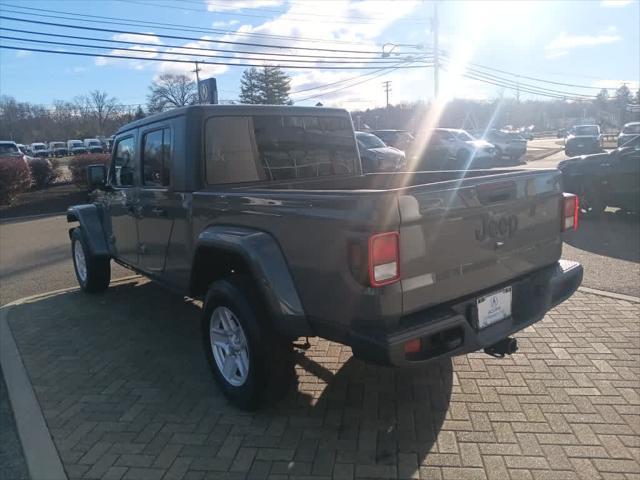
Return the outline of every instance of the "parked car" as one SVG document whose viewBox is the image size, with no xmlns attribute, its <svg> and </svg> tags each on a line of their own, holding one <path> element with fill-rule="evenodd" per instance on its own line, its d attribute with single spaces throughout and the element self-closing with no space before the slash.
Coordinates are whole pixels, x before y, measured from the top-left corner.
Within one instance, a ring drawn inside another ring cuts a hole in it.
<svg viewBox="0 0 640 480">
<path fill-rule="evenodd" d="M 559 128 L 557 132 L 557 138 L 565 138 L 567 135 L 567 129 L 565 128 Z"/>
<path fill-rule="evenodd" d="M 87 149 L 84 145 L 84 142 L 80 140 L 69 140 L 68 139 L 67 144 L 68 153 L 72 155 L 75 155 L 87 153 Z"/>
<path fill-rule="evenodd" d="M 388 172 L 402 170 L 406 164 L 406 158 L 404 152 L 396 148 L 387 146 L 381 139 L 372 134 L 364 132 L 355 132 L 357 142 L 363 169 L 364 172 Z"/>
<path fill-rule="evenodd" d="M 567 191 L 579 195 L 581 208 L 584 213 L 599 215 L 608 207 L 615 207 L 634 212 L 640 212 L 640 133 L 626 142 L 623 146 L 609 152 L 577 157 L 560 162 L 558 166 L 563 175 L 564 186 Z"/>
<path fill-rule="evenodd" d="M 570 157 L 577 155 L 598 153 L 602 151 L 602 141 L 600 129 L 598 125 L 578 125 L 573 127 L 572 127 L 565 140 L 565 154 Z"/>
<path fill-rule="evenodd" d="M 619 147 L 623 145 L 628 141 L 629 141 L 640 135 L 640 122 L 631 122 L 626 124 L 625 124 L 623 128 L 618 136 L 617 143 Z"/>
<path fill-rule="evenodd" d="M 482 138 L 495 146 L 495 159 L 500 163 L 505 156 L 512 162 L 517 162 L 520 158 L 524 156 L 527 150 L 527 140 L 518 133 L 516 132 L 508 132 L 495 129 L 490 129 Z"/>
<path fill-rule="evenodd" d="M 22 154 L 27 155 L 29 150 L 28 151 L 28 147 L 23 144 L 17 144 L 18 149 L 19 149 Z"/>
<path fill-rule="evenodd" d="M 384 130 L 377 130 L 370 132 L 379 138 L 388 146 L 407 152 L 411 146 L 414 139 L 413 135 L 407 131 L 401 130 L 386 129 Z"/>
<path fill-rule="evenodd" d="M 65 142 L 49 142 L 49 147 L 48 147 L 50 151 L 52 156 L 60 157 L 65 156 L 69 153 L 68 152 L 67 146 Z"/>
<path fill-rule="evenodd" d="M 48 157 L 52 154 L 51 153 L 46 144 L 37 142 L 30 145 L 31 155 L 35 157 L 40 157 L 44 158 Z"/>
<path fill-rule="evenodd" d="M 534 126 L 531 126 L 527 127 L 523 127 L 521 128 L 516 132 L 513 133 L 518 133 L 523 139 L 528 140 L 533 140 L 534 138 L 534 134 L 533 132 Z"/>
<path fill-rule="evenodd" d="M 371 362 L 406 367 L 481 349 L 495 355 L 513 354 L 518 344 L 509 336 L 541 320 L 549 309 L 567 299 L 581 283 L 583 269 L 578 263 L 561 260 L 562 231 L 575 227 L 576 196 L 562 194 L 559 170 L 523 170 L 379 173 L 363 175 L 351 120 L 347 110 L 316 107 L 226 105 L 199 105 L 174 109 L 127 124 L 117 132 L 110 168 L 99 165 L 88 166 L 87 179 L 95 189 L 94 203 L 72 206 L 67 213 L 75 272 L 82 291 L 96 293 L 109 286 L 111 259 L 176 291 L 204 300 L 201 321 L 203 344 L 212 372 L 223 393 L 237 406 L 250 410 L 285 393 L 294 374 L 292 340 L 300 336 L 319 336 L 350 346 L 355 357 Z"/>
<path fill-rule="evenodd" d="M 87 139 L 84 139 L 84 146 L 89 153 L 102 153 L 104 152 L 104 148 L 102 143 L 99 139 L 95 138 L 91 138 Z"/>
<path fill-rule="evenodd" d="M 20 150 L 15 142 L 11 141 L 0 141 L 0 157 L 14 157 L 23 156 L 23 154 Z"/>
<path fill-rule="evenodd" d="M 421 169 L 438 170 L 461 170 L 491 168 L 497 165 L 494 145 L 484 140 L 476 139 L 463 129 L 437 128 L 427 134 L 426 144 L 420 160 Z"/>
</svg>

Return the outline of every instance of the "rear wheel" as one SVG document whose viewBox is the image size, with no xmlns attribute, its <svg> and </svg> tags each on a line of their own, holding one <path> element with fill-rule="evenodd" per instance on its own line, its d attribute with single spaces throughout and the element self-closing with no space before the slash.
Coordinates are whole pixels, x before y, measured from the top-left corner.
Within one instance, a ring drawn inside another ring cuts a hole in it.
<svg viewBox="0 0 640 480">
<path fill-rule="evenodd" d="M 201 328 L 205 354 L 217 382 L 226 397 L 236 406 L 245 410 L 254 410 L 264 403 L 271 403 L 277 401 L 287 393 L 295 373 L 294 368 L 292 342 L 278 334 L 273 329 L 265 309 L 250 277 L 238 276 L 214 282 L 210 288 L 203 307 Z"/>
<path fill-rule="evenodd" d="M 91 255 L 81 231 L 80 228 L 75 228 L 72 233 L 71 237 L 72 245 L 72 255 L 74 266 L 75 275 L 80 286 L 83 291 L 89 293 L 97 293 L 105 290 L 108 286 L 110 282 L 110 258 L 95 257 Z"/>
<path fill-rule="evenodd" d="M 606 208 L 606 204 L 597 190 L 593 187 L 583 187 L 580 188 L 579 198 L 580 204 L 580 210 L 585 214 L 592 216 L 597 216 L 602 214 Z"/>
</svg>

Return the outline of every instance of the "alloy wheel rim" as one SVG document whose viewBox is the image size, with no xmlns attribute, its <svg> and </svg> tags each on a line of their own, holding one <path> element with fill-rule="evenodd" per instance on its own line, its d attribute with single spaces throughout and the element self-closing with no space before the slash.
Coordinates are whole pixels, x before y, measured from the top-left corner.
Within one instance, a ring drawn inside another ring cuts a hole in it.
<svg viewBox="0 0 640 480">
<path fill-rule="evenodd" d="M 210 344 L 217 368 L 228 383 L 236 387 L 242 386 L 247 381 L 249 370 L 249 351 L 245 333 L 235 314 L 228 308 L 223 305 L 214 309 L 211 315 L 209 324 Z"/>
<path fill-rule="evenodd" d="M 86 282 L 87 273 L 86 262 L 86 258 L 83 249 L 82 244 L 77 240 L 75 240 L 74 247 L 74 255 L 75 265 L 76 271 L 82 283 Z"/>
</svg>

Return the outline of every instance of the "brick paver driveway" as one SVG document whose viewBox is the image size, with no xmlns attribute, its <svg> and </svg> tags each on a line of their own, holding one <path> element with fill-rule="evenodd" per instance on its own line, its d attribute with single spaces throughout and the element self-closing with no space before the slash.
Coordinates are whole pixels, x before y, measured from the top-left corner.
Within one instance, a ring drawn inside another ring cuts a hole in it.
<svg viewBox="0 0 640 480">
<path fill-rule="evenodd" d="M 482 354 L 472 354 L 416 370 L 396 370 L 365 365 L 352 359 L 350 349 L 322 340 L 314 340 L 312 348 L 298 359 L 298 385 L 280 405 L 257 413 L 245 414 L 228 405 L 213 383 L 201 350 L 197 306 L 141 280 L 113 287 L 102 297 L 69 292 L 12 308 L 8 319 L 69 478 L 151 479 L 292 478 L 349 478 L 508 479 L 637 478 L 640 473 L 640 305 L 579 292 L 540 323 L 518 335 L 521 351 L 509 359 L 495 359 Z"/>
</svg>

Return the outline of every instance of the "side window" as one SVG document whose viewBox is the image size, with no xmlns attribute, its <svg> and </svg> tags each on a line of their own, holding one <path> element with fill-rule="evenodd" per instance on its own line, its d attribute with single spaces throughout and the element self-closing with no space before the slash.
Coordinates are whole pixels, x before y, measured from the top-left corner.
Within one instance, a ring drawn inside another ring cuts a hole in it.
<svg viewBox="0 0 640 480">
<path fill-rule="evenodd" d="M 130 136 L 119 140 L 115 147 L 115 151 L 112 162 L 111 173 L 110 171 L 112 185 L 119 187 L 135 186 L 136 180 L 137 163 L 135 153 L 135 146 L 134 137 Z"/>
<path fill-rule="evenodd" d="M 142 157 L 143 177 L 143 182 L 145 186 L 159 187 L 168 186 L 170 183 L 171 159 L 171 133 L 169 127 L 144 134 L 143 139 L 143 153 Z"/>
</svg>

